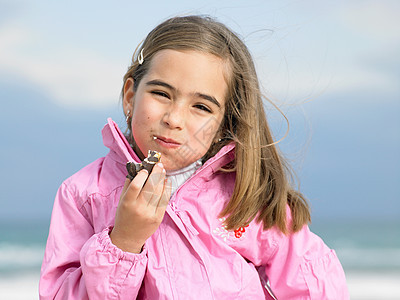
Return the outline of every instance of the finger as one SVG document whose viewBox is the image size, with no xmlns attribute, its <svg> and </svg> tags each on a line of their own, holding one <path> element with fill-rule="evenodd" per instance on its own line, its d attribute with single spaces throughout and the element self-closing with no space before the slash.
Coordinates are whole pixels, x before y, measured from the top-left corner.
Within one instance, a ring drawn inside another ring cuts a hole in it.
<svg viewBox="0 0 400 300">
<path fill-rule="evenodd" d="M 161 161 L 154 166 L 152 171 L 148 179 L 153 187 L 157 186 L 164 183 L 166 172 Z"/>
<path fill-rule="evenodd" d="M 128 199 L 137 199 L 137 198 L 141 191 L 148 177 L 148 171 L 144 169 L 142 169 L 142 170 L 138 172 L 134 179 L 130 182 L 126 192 L 125 195 Z"/>
<path fill-rule="evenodd" d="M 126 192 L 126 191 L 128 188 L 131 181 L 131 179 L 130 181 L 127 177 L 126 180 L 125 180 L 123 188 L 121 194 L 121 198 Z"/>
<path fill-rule="evenodd" d="M 147 182 L 144 187 L 142 191 L 146 198 L 148 202 L 148 205 L 152 205 L 152 206 L 156 207 L 162 194 L 164 187 L 164 182 L 166 174 L 166 172 L 161 163 L 157 163 L 149 177 Z"/>
<path fill-rule="evenodd" d="M 171 195 L 172 185 L 170 180 L 169 179 L 165 179 L 164 183 L 164 187 L 163 192 L 160 198 L 157 206 L 155 212 L 156 216 L 161 220 L 163 219 L 164 215 L 170 199 Z"/>
<path fill-rule="evenodd" d="M 166 208 L 166 207 L 168 204 L 171 197 L 172 191 L 172 182 L 167 177 L 164 181 L 164 188 L 158 204 L 158 207 L 162 208 Z"/>
</svg>

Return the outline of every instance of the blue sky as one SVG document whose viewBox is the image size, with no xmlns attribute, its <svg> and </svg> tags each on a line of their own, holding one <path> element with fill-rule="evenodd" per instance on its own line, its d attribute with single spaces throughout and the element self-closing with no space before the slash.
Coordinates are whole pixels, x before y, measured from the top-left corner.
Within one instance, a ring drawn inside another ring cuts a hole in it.
<svg viewBox="0 0 400 300">
<path fill-rule="evenodd" d="M 312 204 L 314 218 L 400 218 L 400 197 L 397 190 L 400 185 L 400 39 L 400 1 L 341 1 L 182 1 L 4 1 L 0 0 L 0 74 L 1 124 L 0 188 L 2 192 L 0 218 L 48 219 L 55 193 L 62 180 L 108 151 L 102 145 L 100 131 L 108 116 L 123 125 L 123 118 L 119 100 L 122 79 L 134 49 L 153 27 L 170 16 L 186 14 L 210 14 L 226 24 L 243 37 L 254 57 L 265 94 L 285 112 L 291 121 L 289 135 L 281 144 L 282 150 L 295 169 L 301 188 Z M 287 124 L 268 104 L 267 114 L 278 139 L 284 135 Z"/>
</svg>

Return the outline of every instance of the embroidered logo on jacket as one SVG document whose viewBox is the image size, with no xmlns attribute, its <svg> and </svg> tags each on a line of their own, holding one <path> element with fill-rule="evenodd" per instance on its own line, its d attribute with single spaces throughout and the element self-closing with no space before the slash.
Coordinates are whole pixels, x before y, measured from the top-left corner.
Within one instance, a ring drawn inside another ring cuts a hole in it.
<svg viewBox="0 0 400 300">
<path fill-rule="evenodd" d="M 224 223 L 226 219 L 224 216 L 223 218 L 219 218 L 220 223 L 221 221 L 221 226 L 220 226 L 213 230 L 213 233 L 218 236 L 222 238 L 225 242 L 230 241 L 240 240 L 244 238 L 246 229 L 244 229 L 250 225 L 247 225 L 243 227 L 239 227 L 239 228 L 232 231 L 227 230 L 226 227 L 227 227 Z"/>
</svg>

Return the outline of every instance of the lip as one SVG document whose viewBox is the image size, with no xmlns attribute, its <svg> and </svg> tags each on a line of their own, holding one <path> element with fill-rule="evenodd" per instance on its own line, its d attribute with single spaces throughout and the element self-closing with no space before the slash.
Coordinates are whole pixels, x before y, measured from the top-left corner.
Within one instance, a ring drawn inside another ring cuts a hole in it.
<svg viewBox="0 0 400 300">
<path fill-rule="evenodd" d="M 164 147 L 171 148 L 177 148 L 181 146 L 181 143 L 172 139 L 161 136 L 153 136 L 155 137 L 155 141 L 159 144 Z"/>
</svg>

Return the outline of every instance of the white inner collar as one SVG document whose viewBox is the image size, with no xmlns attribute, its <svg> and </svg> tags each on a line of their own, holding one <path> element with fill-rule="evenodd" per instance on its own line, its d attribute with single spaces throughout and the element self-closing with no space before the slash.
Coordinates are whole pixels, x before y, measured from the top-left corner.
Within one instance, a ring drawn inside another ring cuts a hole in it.
<svg viewBox="0 0 400 300">
<path fill-rule="evenodd" d="M 181 169 L 172 171 L 168 171 L 166 172 L 167 176 L 171 183 L 172 187 L 171 196 L 176 191 L 178 187 L 182 185 L 185 181 L 195 173 L 197 169 L 201 167 L 202 165 L 201 159 L 199 159 L 199 160 Z"/>
</svg>

